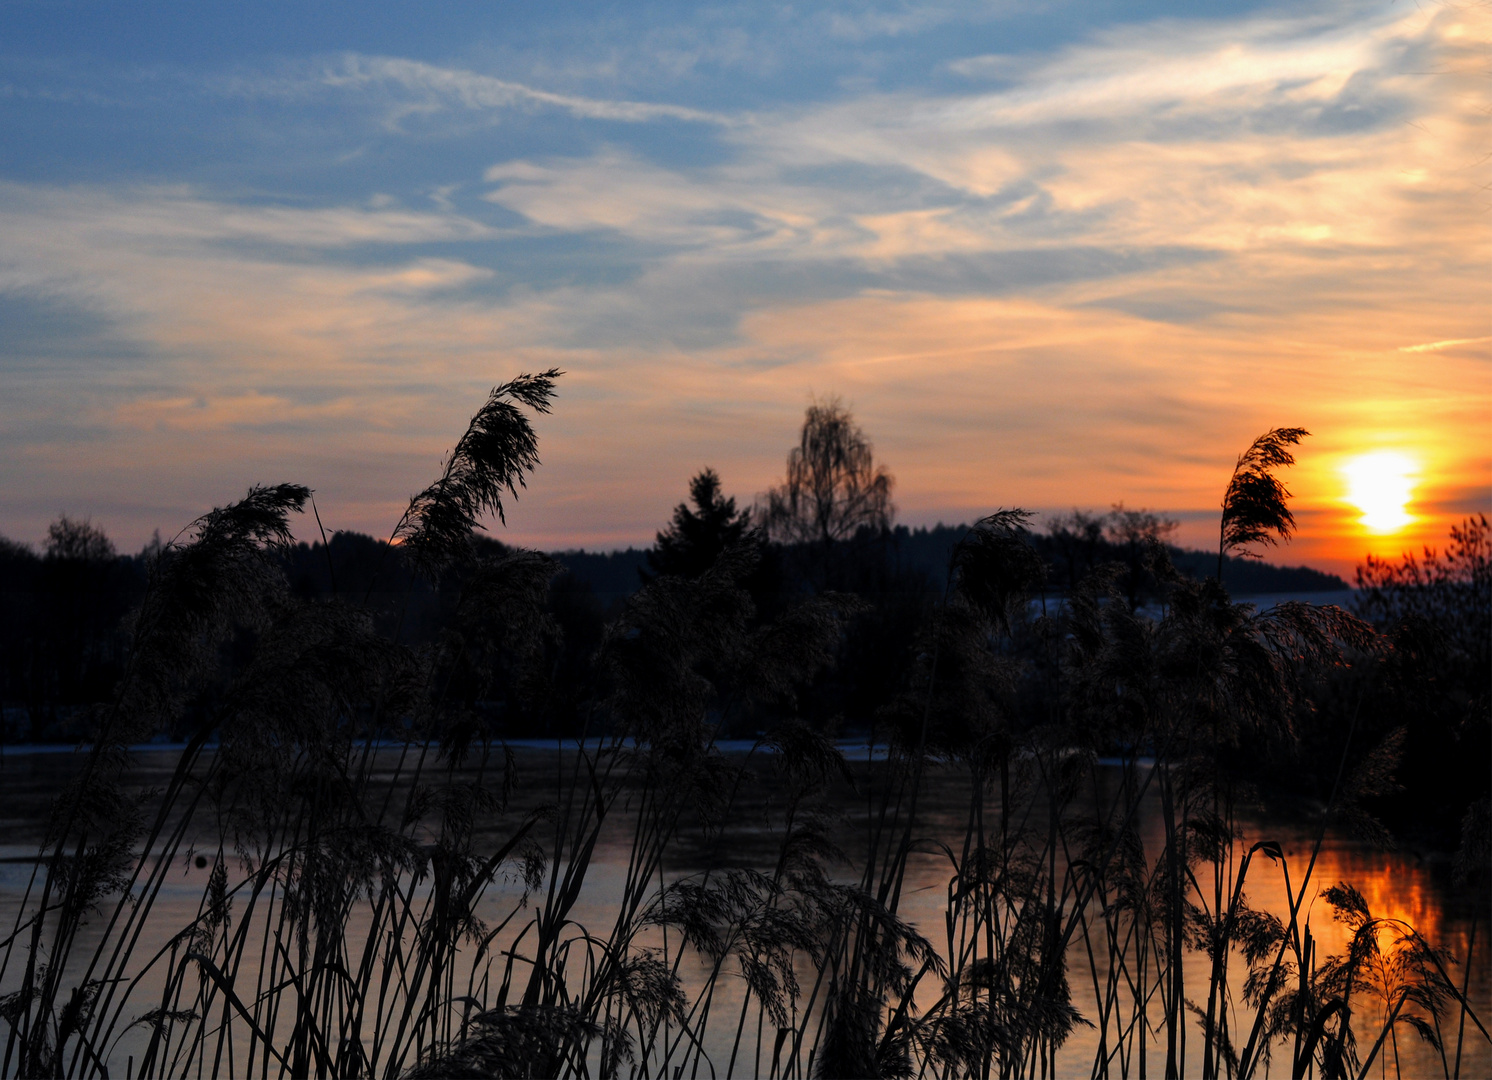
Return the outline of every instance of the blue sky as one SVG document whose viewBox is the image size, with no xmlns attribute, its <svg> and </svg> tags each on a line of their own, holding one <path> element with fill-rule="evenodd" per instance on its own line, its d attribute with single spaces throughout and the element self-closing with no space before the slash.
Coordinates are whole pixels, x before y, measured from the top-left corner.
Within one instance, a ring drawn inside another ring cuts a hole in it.
<svg viewBox="0 0 1492 1080">
<path fill-rule="evenodd" d="M 508 539 L 545 546 L 644 543 L 706 463 L 746 502 L 774 481 L 809 399 L 839 393 L 854 409 L 894 474 L 902 521 L 962 520 L 996 506 L 1146 505 L 1173 513 L 1200 544 L 1234 455 L 1265 427 L 1301 423 L 1316 432 L 1297 473 L 1303 537 L 1290 556 L 1334 564 L 1443 533 L 1447 520 L 1488 503 L 1489 389 L 1486 8 L 1465 4 L 1113 5 L 1099 3 L 855 5 L 128 5 L 8 2 L 0 14 L 0 532 L 34 542 L 58 512 L 91 516 L 130 547 L 261 480 L 310 483 L 329 525 L 385 532 L 492 382 L 541 366 L 567 369 L 556 414 L 541 425 L 544 466 L 509 519 Z M 1357 527 L 1341 479 L 1355 454 L 1399 452 L 1415 474 L 1417 531 L 1377 537 Z"/>
</svg>

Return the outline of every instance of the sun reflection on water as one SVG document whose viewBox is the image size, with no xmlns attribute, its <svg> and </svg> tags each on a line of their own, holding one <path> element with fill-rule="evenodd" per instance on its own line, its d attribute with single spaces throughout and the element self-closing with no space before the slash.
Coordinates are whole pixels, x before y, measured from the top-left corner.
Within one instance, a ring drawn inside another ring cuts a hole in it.
<svg viewBox="0 0 1492 1080">
<path fill-rule="evenodd" d="M 1428 866 L 1408 864 L 1401 853 L 1394 857 L 1356 850 L 1323 848 L 1315 871 L 1313 892 L 1317 893 L 1339 882 L 1349 883 L 1361 894 L 1374 918 L 1381 920 L 1396 920 L 1413 928 L 1430 941 L 1440 943 L 1443 931 L 1442 920 L 1444 899 L 1435 889 Z M 1318 899 L 1311 915 L 1312 928 L 1318 939 L 1330 940 L 1333 951 L 1345 951 L 1349 934 L 1330 914 L 1331 910 L 1324 900 Z M 1333 923 L 1333 930 L 1325 929 L 1328 922 Z"/>
</svg>

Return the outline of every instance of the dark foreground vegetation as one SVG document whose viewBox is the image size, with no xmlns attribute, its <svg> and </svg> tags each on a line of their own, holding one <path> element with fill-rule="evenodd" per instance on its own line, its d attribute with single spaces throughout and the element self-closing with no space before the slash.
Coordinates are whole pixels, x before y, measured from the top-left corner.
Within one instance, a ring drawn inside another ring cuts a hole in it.
<svg viewBox="0 0 1492 1080">
<path fill-rule="evenodd" d="M 935 584 L 892 531 L 891 481 L 848 414 L 832 401 L 811 408 L 781 485 L 748 515 L 703 471 L 625 596 L 603 600 L 553 558 L 482 539 L 477 520 L 501 511 L 539 461 L 528 414 L 549 409 L 556 371 L 497 387 L 430 486 L 415 496 L 385 545 L 342 533 L 312 548 L 293 545 L 288 521 L 311 497 L 296 484 L 256 488 L 135 561 L 115 559 L 96 529 L 62 521 L 43 560 L 9 549 L 5 558 L 70 583 L 33 668 L 70 692 L 88 749 L 0 935 L 4 1076 L 1056 1076 L 1361 1076 L 1397 1070 L 1401 1043 L 1424 1042 L 1447 1077 L 1487 1055 L 1486 1018 L 1466 994 L 1465 964 L 1336 881 L 1323 894 L 1348 934 L 1345 952 L 1322 953 L 1307 916 L 1326 829 L 1412 835 L 1454 851 L 1460 888 L 1487 897 L 1491 587 L 1488 521 L 1468 519 L 1443 552 L 1361 568 L 1362 611 L 1285 602 L 1260 612 L 1225 589 L 1237 560 L 1291 535 L 1288 494 L 1278 477 L 1305 431 L 1277 428 L 1255 440 L 1224 485 L 1218 548 L 1207 571 L 1181 572 L 1165 519 L 1136 510 L 1070 518 L 1037 537 L 1022 510 L 995 510 L 946 545 Z M 774 773 L 762 828 L 778 842 L 772 865 L 667 873 L 683 834 L 707 845 L 736 814 L 756 769 Z M 834 846 L 823 797 L 850 776 L 836 735 L 852 730 L 878 764 L 858 775 L 867 835 L 852 860 Z M 537 734 L 570 740 L 548 806 L 514 799 L 515 757 L 503 740 Z M 1308 808 L 1316 843 L 1303 863 L 1239 827 L 1243 810 L 1264 800 Z M 603 832 L 622 829 L 631 852 L 604 925 L 578 922 Z M 910 860 L 933 855 L 947 868 L 942 924 L 912 925 L 903 909 Z M 927 836 L 919 811 L 951 768 L 970 781 L 965 826 L 956 840 Z M 133 787 L 129 747 L 164 731 L 186 746 L 162 789 Z M 186 860 L 208 870 L 194 919 L 162 930 L 154 919 Z M 1248 899 L 1264 875 L 1282 876 L 1288 902 L 1270 911 Z M 1083 1062 L 1063 1049 L 1078 1027 L 1097 1038 Z M 1159 807 L 1160 841 L 1141 835 L 1145 807 Z M 748 739 L 752 755 L 722 755 L 724 737 Z"/>
</svg>

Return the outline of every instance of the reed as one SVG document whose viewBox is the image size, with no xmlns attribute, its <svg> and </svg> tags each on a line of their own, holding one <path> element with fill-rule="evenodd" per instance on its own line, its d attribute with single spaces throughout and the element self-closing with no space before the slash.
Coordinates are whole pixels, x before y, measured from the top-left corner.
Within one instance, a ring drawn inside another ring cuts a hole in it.
<svg viewBox="0 0 1492 1080">
<path fill-rule="evenodd" d="M 1278 843 L 1239 830 L 1250 777 L 1235 765 L 1240 746 L 1288 756 L 1319 680 L 1376 660 L 1386 643 L 1338 608 L 1283 604 L 1265 613 L 1232 601 L 1219 582 L 1182 579 L 1153 544 L 1147 569 L 1165 590 L 1160 612 L 1138 611 L 1103 570 L 1038 616 L 1043 567 L 1023 538 L 1027 515 L 1003 510 L 978 522 L 953 552 L 942 596 L 927 610 L 912 680 L 879 714 L 859 772 L 823 730 L 800 719 L 797 696 L 832 662 L 859 600 L 823 592 L 764 619 L 746 591 L 759 541 L 745 532 L 696 577 L 654 577 L 610 625 L 586 676 L 581 736 L 555 744 L 552 800 L 535 811 L 514 802 L 521 764 L 480 702 L 499 682 L 513 695 L 541 693 L 558 631 L 545 605 L 555 564 L 534 552 L 487 553 L 471 541 L 480 517 L 501 512 L 539 462 L 530 414 L 548 410 L 558 371 L 496 387 L 430 487 L 413 497 L 391 544 L 441 590 L 451 619 L 439 639 L 417 648 L 376 630 L 364 598 L 296 599 L 276 562 L 310 491 L 281 484 L 206 515 L 161 549 L 132 627 L 128 667 L 76 782 L 60 795 L 29 886 L 0 945 L 5 1076 L 886 1076 L 1260 1076 L 1282 1061 L 1292 1076 L 1362 1076 L 1393 1063 L 1402 1038 L 1424 1039 L 1457 1076 L 1465 1040 L 1488 1036 L 1444 954 L 1406 924 L 1376 917 L 1347 883 L 1323 894 L 1351 934 L 1345 955 L 1320 956 L 1305 905 L 1331 813 L 1351 808 L 1378 776 L 1353 722 L 1336 748 L 1335 780 L 1308 863 L 1293 867 Z M 1291 521 L 1274 473 L 1303 432 L 1266 435 L 1241 462 L 1224 506 L 1223 547 L 1286 535 Z M 769 870 L 730 866 L 683 876 L 672 870 L 679 844 L 719 841 L 766 769 L 773 774 L 762 826 L 779 841 Z M 140 794 L 130 781 L 130 744 L 163 727 L 189 734 L 165 787 Z M 909 867 L 918 859 L 946 867 L 941 924 L 917 926 L 905 913 Z M 926 791 L 956 775 L 968 783 L 963 836 L 928 838 Z M 631 845 L 602 923 L 580 922 L 605 837 Z M 851 782 L 864 809 L 864 834 L 849 854 L 835 845 L 823 800 Z M 162 929 L 157 907 L 188 863 L 208 870 L 195 918 Z M 1248 889 L 1277 873 L 1290 899 L 1286 911 L 1255 908 Z M 719 738 L 747 720 L 766 729 L 744 757 L 721 753 Z M 1096 1037 L 1092 1059 L 1076 1062 L 1067 1046 L 1080 1027 Z M 1122 747 L 1118 768 L 1099 767 L 1100 750 Z M 1160 844 L 1140 826 L 1158 813 Z"/>
</svg>

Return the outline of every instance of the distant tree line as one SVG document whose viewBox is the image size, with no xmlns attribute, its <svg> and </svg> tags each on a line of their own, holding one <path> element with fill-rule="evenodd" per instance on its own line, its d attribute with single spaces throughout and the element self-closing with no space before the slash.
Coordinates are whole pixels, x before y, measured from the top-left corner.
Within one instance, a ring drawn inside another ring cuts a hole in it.
<svg viewBox="0 0 1492 1080">
<path fill-rule="evenodd" d="M 1132 548 L 1107 536 L 1107 515 L 1079 510 L 1050 520 L 1045 531 L 1030 533 L 1029 541 L 1049 566 L 1047 587 L 1055 597 L 1064 593 L 1094 569 L 1107 563 L 1128 562 Z M 968 533 L 968 526 L 940 524 L 929 526 L 894 525 L 889 529 L 883 551 L 894 567 L 905 571 L 914 588 L 934 590 L 958 541 Z M 551 553 L 574 579 L 609 604 L 631 594 L 639 587 L 640 573 L 654 565 L 655 548 L 629 548 L 606 552 L 571 549 Z M 1307 566 L 1285 566 L 1232 556 L 1224 558 L 1224 578 L 1237 596 L 1346 591 L 1351 586 L 1338 575 Z M 1199 581 L 1215 571 L 1216 553 L 1167 545 L 1174 568 Z"/>
<path fill-rule="evenodd" d="M 52 525 L 41 551 L 0 537 L 0 596 L 6 615 L 0 626 L 0 702 L 4 702 L 5 740 L 68 741 L 87 731 L 86 707 L 104 698 L 122 672 L 123 622 L 145 591 L 158 540 L 134 554 L 120 553 L 97 524 L 64 516 Z M 607 618 L 647 581 L 661 574 L 698 576 L 721 552 L 752 534 L 752 512 L 722 493 L 719 475 L 707 467 L 691 481 L 689 503 L 681 503 L 652 548 L 599 552 L 568 550 L 551 553 L 563 570 L 550 585 L 551 603 L 571 638 L 594 645 Z M 877 608 L 929 603 L 967 526 L 909 527 L 888 525 L 826 542 L 763 540 L 760 564 L 748 584 L 760 603 L 801 595 L 832 574 L 837 588 L 877 596 Z M 395 627 L 407 641 L 429 640 L 439 632 L 443 616 L 438 590 L 414 572 L 403 556 L 380 540 L 353 531 L 338 531 L 325 543 L 297 543 L 281 556 L 293 589 L 301 597 L 365 596 L 387 631 Z M 1120 581 L 1132 603 L 1143 603 L 1157 595 L 1155 579 L 1145 567 L 1146 544 L 1170 537 L 1167 519 L 1120 505 L 1103 515 L 1079 510 L 1052 519 L 1044 531 L 1027 533 L 1027 540 L 1047 567 L 1046 586 L 1055 600 L 1103 565 L 1124 566 Z M 1229 556 L 1223 561 L 1228 585 L 1239 594 L 1325 592 L 1348 588 L 1340 577 L 1307 567 L 1286 567 Z M 1213 570 L 1216 554 L 1166 545 L 1172 566 L 1199 581 Z M 475 542 L 495 552 L 507 547 L 486 536 Z"/>
<path fill-rule="evenodd" d="M 103 530 L 89 521 L 62 517 L 51 525 L 42 552 L 0 537 L 0 699 L 6 720 L 2 732 L 9 741 L 20 735 L 71 737 L 87 730 L 81 714 L 91 704 L 106 699 L 124 671 L 126 638 L 121 625 L 144 594 L 153 547 L 133 556 L 119 555 Z"/>
</svg>

